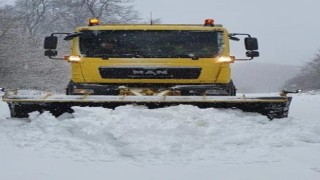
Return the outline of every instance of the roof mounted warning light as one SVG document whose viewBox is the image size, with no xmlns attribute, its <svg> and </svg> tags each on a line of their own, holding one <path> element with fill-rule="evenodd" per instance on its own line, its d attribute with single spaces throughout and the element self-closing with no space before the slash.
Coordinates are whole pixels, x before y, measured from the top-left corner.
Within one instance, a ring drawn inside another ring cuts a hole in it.
<svg viewBox="0 0 320 180">
<path fill-rule="evenodd" d="M 95 26 L 100 24 L 100 20 L 97 18 L 92 18 L 90 19 L 89 20 L 89 24 L 87 25 L 91 26 Z"/>
<path fill-rule="evenodd" d="M 204 26 L 212 26 L 210 27 L 214 26 L 214 19 L 206 19 L 204 23 Z"/>
</svg>

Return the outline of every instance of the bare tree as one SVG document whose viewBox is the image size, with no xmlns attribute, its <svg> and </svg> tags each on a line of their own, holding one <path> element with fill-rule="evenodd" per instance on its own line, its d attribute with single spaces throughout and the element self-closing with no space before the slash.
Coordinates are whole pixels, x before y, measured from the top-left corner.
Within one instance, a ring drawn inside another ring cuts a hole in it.
<svg viewBox="0 0 320 180">
<path fill-rule="evenodd" d="M 286 82 L 285 86 L 286 88 L 290 88 L 294 87 L 295 88 L 302 88 L 308 90 L 320 89 L 320 78 L 319 80 L 320 74 L 320 49 L 316 55 L 315 53 L 315 57 L 309 62 L 302 66 L 300 73 L 293 78 Z"/>
<path fill-rule="evenodd" d="M 14 8 L 12 6 L 6 5 L 8 6 L 0 7 L 0 25 L 1 23 L 0 30 L 0 44 L 1 42 L 0 50 L 0 54 L 4 53 L 7 49 L 5 49 L 7 43 L 6 40 L 11 36 L 13 36 L 13 33 L 18 26 L 17 23 L 18 18 L 15 14 L 14 12 Z"/>
<path fill-rule="evenodd" d="M 55 31 L 63 31 L 68 32 L 72 31 L 74 27 L 86 25 L 89 18 L 96 17 L 100 19 L 104 23 L 134 23 L 140 20 L 138 13 L 131 4 L 133 0 L 19 0 L 25 3 L 30 1 L 33 2 L 33 6 L 19 5 L 19 8 L 23 18 L 24 26 L 31 36 L 37 36 Z"/>
<path fill-rule="evenodd" d="M 87 25 L 87 20 L 92 17 L 99 17 L 103 22 L 110 23 L 133 23 L 139 20 L 138 13 L 134 10 L 130 0 L 17 0 L 13 6 L 5 6 L 0 4 L 0 86 L 12 88 L 34 88 L 38 89 L 63 90 L 69 78 L 68 64 L 61 62 L 48 59 L 43 56 L 42 41 L 43 43 L 43 36 L 51 34 L 53 32 L 71 32 L 75 26 Z"/>
<path fill-rule="evenodd" d="M 49 0 L 17 0 L 15 4 L 15 8 L 17 12 L 18 15 L 20 16 L 23 29 L 23 30 L 27 32 L 31 38 L 34 38 L 37 34 L 39 30 L 46 20 L 45 18 L 46 16 L 46 12 L 49 7 L 48 6 L 50 2 Z"/>
<path fill-rule="evenodd" d="M 84 11 L 87 11 L 89 16 L 92 17 L 96 17 L 101 19 L 105 22 L 110 23 L 131 23 L 135 22 L 139 19 L 136 11 L 134 11 L 133 6 L 129 4 L 133 1 L 131 0 L 80 0 L 80 4 L 84 9 Z"/>
</svg>

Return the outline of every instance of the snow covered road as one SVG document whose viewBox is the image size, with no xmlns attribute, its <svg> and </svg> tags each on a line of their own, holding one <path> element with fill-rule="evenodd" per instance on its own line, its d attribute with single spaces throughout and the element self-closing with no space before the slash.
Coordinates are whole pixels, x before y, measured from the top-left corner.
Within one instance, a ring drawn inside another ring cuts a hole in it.
<svg viewBox="0 0 320 180">
<path fill-rule="evenodd" d="M 5 103 L 0 102 L 0 179 L 101 179 L 170 179 L 174 180 L 181 179 L 247 179 L 285 179 L 298 180 L 303 179 L 316 180 L 320 179 L 320 113 L 319 109 L 320 101 L 320 94 L 299 94 L 294 97 L 288 118 L 269 121 L 266 117 L 253 113 L 246 113 L 236 110 L 202 109 L 192 106 L 181 105 L 179 106 L 152 110 L 137 106 L 122 106 L 114 110 L 99 108 L 85 108 L 75 107 L 74 115 L 66 114 L 58 119 L 47 113 L 42 114 L 32 113 L 28 119 L 15 119 L 9 118 L 9 112 Z"/>
</svg>

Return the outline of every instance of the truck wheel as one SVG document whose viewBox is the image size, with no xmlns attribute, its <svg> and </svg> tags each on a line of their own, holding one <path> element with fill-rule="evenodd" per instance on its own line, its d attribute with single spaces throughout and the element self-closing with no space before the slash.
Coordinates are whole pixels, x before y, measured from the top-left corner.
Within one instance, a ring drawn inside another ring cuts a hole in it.
<svg viewBox="0 0 320 180">
<path fill-rule="evenodd" d="M 73 90 L 73 83 L 74 82 L 70 81 L 66 89 L 66 95 L 74 95 L 72 94 Z"/>
<path fill-rule="evenodd" d="M 236 89 L 234 84 L 233 81 L 232 79 L 229 83 L 228 87 L 229 86 L 228 90 L 229 88 L 229 96 L 236 96 L 236 90 L 238 89 Z"/>
</svg>

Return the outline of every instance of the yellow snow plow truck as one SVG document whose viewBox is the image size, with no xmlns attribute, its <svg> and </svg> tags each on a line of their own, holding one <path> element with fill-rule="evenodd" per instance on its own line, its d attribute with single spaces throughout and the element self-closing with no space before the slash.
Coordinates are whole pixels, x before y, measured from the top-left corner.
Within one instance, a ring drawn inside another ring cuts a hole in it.
<svg viewBox="0 0 320 180">
<path fill-rule="evenodd" d="M 63 57 L 67 62 L 71 63 L 71 80 L 66 89 L 66 95 L 58 95 L 43 93 L 38 94 L 20 93 L 16 91 L 8 91 L 2 99 L 8 103 L 12 117 L 28 117 L 28 113 L 35 111 L 50 111 L 53 115 L 58 116 L 66 112 L 73 113 L 72 106 L 96 106 L 110 108 L 128 104 L 144 105 L 150 108 L 156 108 L 184 104 L 193 105 L 203 108 L 234 108 L 249 112 L 256 112 L 266 116 L 271 119 L 287 117 L 291 98 L 286 96 L 287 91 L 276 97 L 272 96 L 259 97 L 244 95 L 236 96 L 236 89 L 231 78 L 231 71 L 230 64 L 238 60 L 249 60 L 259 56 L 257 39 L 245 33 L 230 33 L 221 25 L 215 24 L 213 19 L 207 19 L 204 24 L 195 25 L 179 24 L 107 24 L 101 25 L 98 19 L 94 18 L 89 20 L 88 26 L 76 28 L 74 33 L 55 33 L 45 38 L 44 48 L 46 49 L 45 55 L 52 59 L 62 59 L 57 57 L 57 51 L 58 37 L 64 36 L 64 40 L 72 42 L 70 55 Z M 247 58 L 238 59 L 230 55 L 229 40 L 239 41 L 240 37 L 244 37 Z"/>
</svg>

